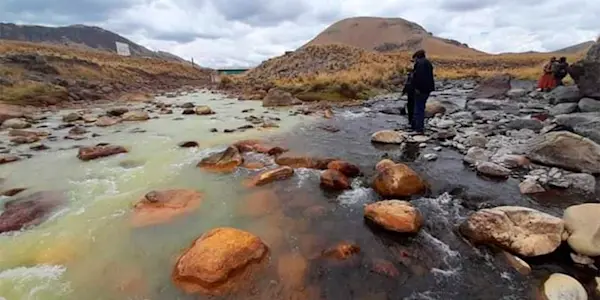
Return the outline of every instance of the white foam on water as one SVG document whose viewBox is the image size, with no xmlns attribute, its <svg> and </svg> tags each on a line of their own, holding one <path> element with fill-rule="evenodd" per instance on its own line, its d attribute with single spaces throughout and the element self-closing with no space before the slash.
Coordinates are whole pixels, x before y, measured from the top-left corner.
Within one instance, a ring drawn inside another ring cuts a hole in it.
<svg viewBox="0 0 600 300">
<path fill-rule="evenodd" d="M 344 111 L 339 114 L 340 118 L 341 117 L 348 120 L 364 117 L 367 111 L 361 112 Z"/>
<path fill-rule="evenodd" d="M 376 193 L 373 189 L 357 186 L 359 187 L 354 187 L 354 180 L 353 185 L 353 189 L 345 191 L 339 195 L 337 199 L 339 204 L 345 206 L 353 206 L 360 205 L 362 208 L 362 205 L 372 202 L 372 200 L 376 198 Z"/>
<path fill-rule="evenodd" d="M 310 169 L 304 168 L 299 168 L 295 170 L 295 175 L 298 179 L 297 186 L 299 188 L 301 188 L 305 186 L 310 183 L 311 182 L 309 182 L 311 178 L 315 179 L 320 177 L 321 172 L 317 170 Z"/>
<path fill-rule="evenodd" d="M 425 292 L 414 292 L 408 297 L 406 297 L 402 300 L 437 300 L 440 298 L 436 296 L 431 291 L 427 291 Z"/>
<path fill-rule="evenodd" d="M 70 291 L 70 287 L 68 283 L 60 282 L 62 276 L 66 270 L 66 267 L 58 265 L 40 265 L 33 267 L 18 267 L 0 272 L 0 286 L 7 284 L 9 284 L 13 290 L 17 291 L 19 290 L 28 291 L 27 297 L 22 300 L 37 299 L 42 299 L 38 297 L 38 293 L 52 293 L 58 295 L 64 295 Z"/>
</svg>

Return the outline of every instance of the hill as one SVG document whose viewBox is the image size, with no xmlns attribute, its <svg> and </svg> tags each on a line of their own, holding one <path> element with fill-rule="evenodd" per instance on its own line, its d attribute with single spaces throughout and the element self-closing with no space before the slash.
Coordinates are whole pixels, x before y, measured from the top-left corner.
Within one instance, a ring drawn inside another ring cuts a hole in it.
<svg viewBox="0 0 600 300">
<path fill-rule="evenodd" d="M 396 91 L 401 88 L 406 68 L 410 66 L 410 58 L 413 52 L 377 52 L 340 44 L 328 44 L 324 45 L 308 45 L 297 50 L 265 61 L 255 68 L 241 75 L 227 77 L 223 86 L 243 99 L 261 99 L 271 87 L 283 88 L 304 101 L 366 99 L 370 96 L 381 92 Z M 437 79 L 484 78 L 500 74 L 509 74 L 519 79 L 537 80 L 549 55 L 545 53 L 529 53 L 525 54 L 477 55 L 428 55 L 435 68 L 434 72 Z M 584 56 L 581 52 L 576 54 L 566 54 L 569 61 L 575 61 Z"/>
<path fill-rule="evenodd" d="M 595 42 L 593 41 L 589 41 L 581 43 L 571 46 L 551 52 L 551 53 L 564 54 L 574 54 L 587 52 L 591 46 L 595 44 Z"/>
<path fill-rule="evenodd" d="M 74 106 L 85 106 L 100 102 L 108 102 L 131 99 L 140 100 L 146 99 L 150 93 L 158 93 L 181 88 L 188 85 L 199 86 L 211 85 L 212 76 L 216 73 L 212 70 L 196 67 L 188 63 L 150 57 L 125 57 L 111 52 L 98 50 L 85 47 L 81 48 L 43 43 L 4 41 L 0 44 L 0 104 L 67 107 Z"/>
<path fill-rule="evenodd" d="M 116 53 L 116 42 L 128 44 L 132 56 L 141 57 L 151 57 L 183 61 L 183 59 L 172 54 L 160 51 L 155 52 L 133 42 L 113 32 L 98 27 L 82 25 L 75 25 L 60 27 L 49 27 L 33 25 L 18 25 L 10 23 L 0 23 L 0 39 L 18 41 L 40 43 L 46 43 L 76 47 L 101 50 Z"/>
<path fill-rule="evenodd" d="M 413 22 L 400 18 L 355 17 L 345 19 L 337 22 L 330 26 L 302 47 L 319 45 L 340 44 L 347 45 L 370 51 L 384 52 L 407 51 L 411 52 L 420 49 L 425 49 L 430 55 L 448 55 L 450 56 L 484 54 L 483 52 L 471 48 L 466 44 L 453 40 L 434 36 L 423 27 Z"/>
</svg>

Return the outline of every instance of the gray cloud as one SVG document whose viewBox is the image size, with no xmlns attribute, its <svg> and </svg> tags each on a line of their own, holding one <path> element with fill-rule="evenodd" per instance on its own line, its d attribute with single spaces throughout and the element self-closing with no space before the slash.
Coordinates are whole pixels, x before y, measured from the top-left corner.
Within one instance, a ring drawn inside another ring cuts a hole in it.
<svg viewBox="0 0 600 300">
<path fill-rule="evenodd" d="M 469 11 L 473 11 L 489 7 L 493 5 L 499 1 L 493 0 L 445 0 L 441 2 L 440 8 L 444 10 L 460 12 Z"/>
<path fill-rule="evenodd" d="M 18 21 L 39 22 L 49 24 L 55 23 L 52 20 L 70 20 L 74 23 L 85 22 L 94 22 L 106 20 L 114 12 L 131 7 L 136 4 L 142 4 L 149 0 L 81 0 L 74 2 L 74 0 L 2 0 L 0 3 L 0 16 L 4 11 L 7 15 L 7 18 L 2 18 L 3 21 Z"/>
<path fill-rule="evenodd" d="M 293 21 L 303 13 L 311 8 L 304 1 L 286 0 L 255 0 L 251 1 L 245 0 L 211 0 L 212 4 L 227 20 L 234 21 L 239 21 L 258 26 L 269 26 L 276 25 L 283 21 Z"/>
</svg>

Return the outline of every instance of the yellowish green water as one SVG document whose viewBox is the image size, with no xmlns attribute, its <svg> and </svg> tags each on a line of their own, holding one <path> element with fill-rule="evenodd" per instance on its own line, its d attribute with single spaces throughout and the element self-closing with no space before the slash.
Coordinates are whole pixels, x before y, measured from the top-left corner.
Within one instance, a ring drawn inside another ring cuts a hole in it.
<svg viewBox="0 0 600 300">
<path fill-rule="evenodd" d="M 240 180 L 247 175 L 243 169 L 228 175 L 208 174 L 194 166 L 205 155 L 237 140 L 284 133 L 298 123 L 312 119 L 304 116 L 289 116 L 289 109 L 271 110 L 266 113 L 260 102 L 245 102 L 222 98 L 208 93 L 197 93 L 175 99 L 157 99 L 166 102 L 182 103 L 189 101 L 210 106 L 217 114 L 210 116 L 182 116 L 177 109 L 173 115 L 163 115 L 145 122 L 129 122 L 106 128 L 90 127 L 90 131 L 103 136 L 80 141 L 59 140 L 45 143 L 52 149 L 20 162 L 0 166 L 0 177 L 6 179 L 1 188 L 28 187 L 27 191 L 17 196 L 44 190 L 65 190 L 69 203 L 40 226 L 20 232 L 0 235 L 0 297 L 8 300 L 101 299 L 176 299 L 182 296 L 170 283 L 171 268 L 180 252 L 207 229 L 224 225 L 244 227 L 243 220 L 236 219 L 237 201 L 241 194 Z M 147 191 L 166 188 L 194 188 L 206 194 L 200 210 L 165 225 L 134 229 L 129 222 L 131 208 Z M 77 145 L 91 145 L 106 142 L 122 145 L 130 149 L 129 153 L 84 163 L 76 158 L 77 149 L 57 150 L 62 147 Z M 249 124 L 242 118 L 248 115 L 281 117 L 280 128 L 265 130 L 251 129 L 245 132 L 226 134 L 221 130 Z M 188 140 L 199 141 L 200 148 L 185 149 L 177 147 L 177 143 Z M 51 129 L 60 123 L 62 113 L 50 116 L 46 123 Z M 69 129 L 53 132 L 60 136 L 66 134 Z M 135 127 L 146 131 L 141 133 L 130 133 Z M 209 128 L 218 128 L 220 133 L 210 133 Z M 240 111 L 252 108 L 256 110 L 248 114 Z M 126 161 L 131 165 L 125 168 L 119 164 Z M 3 198 L 2 203 L 13 198 Z M 184 120 L 173 120 L 181 116 Z"/>
</svg>

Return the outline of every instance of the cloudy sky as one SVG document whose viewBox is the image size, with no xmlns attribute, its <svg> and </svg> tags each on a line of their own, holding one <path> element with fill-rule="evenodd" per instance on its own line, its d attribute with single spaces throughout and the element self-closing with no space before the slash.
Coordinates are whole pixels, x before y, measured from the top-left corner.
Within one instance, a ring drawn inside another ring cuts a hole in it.
<svg viewBox="0 0 600 300">
<path fill-rule="evenodd" d="M 151 49 L 168 51 L 188 59 L 192 57 L 202 65 L 212 67 L 253 66 L 268 58 L 299 47 L 334 22 L 347 17 L 363 16 L 400 17 L 420 24 L 435 35 L 458 40 L 478 49 L 492 53 L 526 51 L 545 51 L 554 50 L 596 38 L 600 32 L 600 0 L 380 0 L 376 1 L 370 0 L 0 0 L 0 22 L 32 23 L 47 25 L 68 25 L 76 23 L 99 26 L 116 32 Z"/>
</svg>

